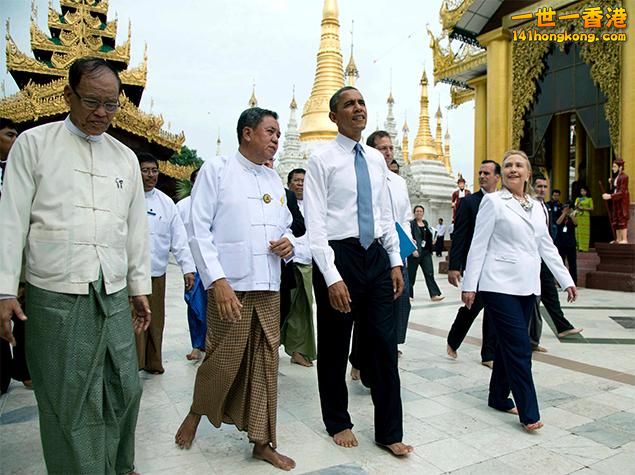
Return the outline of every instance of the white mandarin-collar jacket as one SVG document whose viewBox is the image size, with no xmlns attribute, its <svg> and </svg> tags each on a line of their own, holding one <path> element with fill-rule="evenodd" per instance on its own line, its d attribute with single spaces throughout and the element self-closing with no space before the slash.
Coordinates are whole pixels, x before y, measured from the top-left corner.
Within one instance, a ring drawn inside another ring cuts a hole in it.
<svg viewBox="0 0 635 475">
<path fill-rule="evenodd" d="M 29 129 L 19 136 L 11 150 L 0 207 L 0 294 L 17 295 L 23 248 L 26 256 L 26 280 L 33 285 L 54 292 L 87 295 L 90 283 L 97 280 L 102 271 L 106 292 L 110 294 L 127 287 L 130 295 L 151 294 L 150 265 L 146 211 L 141 175 L 137 159 L 133 151 L 106 133 L 98 136 L 86 136 L 68 118 L 62 122 L 56 122 Z"/>
<path fill-rule="evenodd" d="M 151 253 L 151 277 L 160 277 L 166 273 L 170 250 L 182 270 L 183 274 L 196 272 L 192 256 L 189 248 L 187 234 L 176 206 L 172 199 L 160 190 L 154 188 L 145 194 Z"/>
<path fill-rule="evenodd" d="M 541 258 L 546 264 L 562 288 L 565 289 L 574 285 L 573 281 L 562 260 L 549 234 L 543 209 L 538 201 L 532 200 L 533 205 L 530 211 L 525 211 L 508 190 L 504 189 L 498 192 L 485 194 L 481 202 L 476 219 L 475 230 L 468 255 L 462 288 L 463 291 L 486 291 L 514 295 L 540 295 L 540 276 Z"/>
<path fill-rule="evenodd" d="M 226 278 L 235 291 L 279 290 L 281 265 L 280 258 L 268 250 L 270 241 L 287 237 L 291 242 L 295 242 L 290 229 L 292 218 L 286 202 L 286 194 L 279 176 L 275 171 L 264 166 L 255 164 L 237 152 L 231 157 L 216 157 L 205 162 L 198 175 L 192 193 L 189 228 L 190 246 L 198 272 L 206 289 L 217 279 Z"/>
<path fill-rule="evenodd" d="M 338 133 L 336 139 L 313 151 L 308 163 L 304 187 L 304 200 L 305 220 L 312 256 L 324 277 L 327 287 L 343 279 L 335 265 L 334 252 L 328 244 L 328 240 L 340 240 L 360 237 L 357 216 L 357 187 L 354 163 L 356 142 Z M 383 156 L 379 151 L 360 143 L 366 160 L 371 182 L 375 233 L 374 238 L 380 239 L 389 256 L 392 267 L 403 266 L 399 251 L 399 242 L 392 214 L 387 178 L 388 170 Z"/>
</svg>

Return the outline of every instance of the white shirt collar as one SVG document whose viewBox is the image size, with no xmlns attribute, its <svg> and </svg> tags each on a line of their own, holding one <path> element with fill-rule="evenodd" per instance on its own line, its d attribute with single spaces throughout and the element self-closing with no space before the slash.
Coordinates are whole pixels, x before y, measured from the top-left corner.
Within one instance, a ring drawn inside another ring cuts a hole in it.
<svg viewBox="0 0 635 475">
<path fill-rule="evenodd" d="M 67 129 L 73 134 L 89 142 L 99 142 L 103 139 L 103 134 L 97 135 L 89 135 L 80 130 L 72 121 L 70 118 L 70 114 L 65 118 L 64 123 Z"/>
<path fill-rule="evenodd" d="M 365 153 L 366 151 L 364 145 L 360 142 L 356 142 L 356 141 L 345 136 L 339 133 L 337 134 L 335 141 L 348 152 L 354 152 L 355 145 L 359 143 L 362 147 Z"/>
<path fill-rule="evenodd" d="M 156 188 L 151 188 L 153 189 L 147 192 L 144 192 L 146 198 L 150 198 L 154 196 L 156 193 Z"/>
<path fill-rule="evenodd" d="M 248 159 L 238 151 L 236 153 L 236 158 L 241 165 L 248 170 L 251 170 L 257 173 L 262 173 L 265 171 L 262 169 L 267 168 L 263 165 L 259 165 L 253 162 Z"/>
</svg>

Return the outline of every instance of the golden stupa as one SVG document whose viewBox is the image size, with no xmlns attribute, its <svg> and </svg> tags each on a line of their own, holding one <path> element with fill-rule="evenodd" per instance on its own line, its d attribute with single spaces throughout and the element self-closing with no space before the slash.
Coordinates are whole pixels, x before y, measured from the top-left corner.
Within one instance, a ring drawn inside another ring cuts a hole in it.
<svg viewBox="0 0 635 475">
<path fill-rule="evenodd" d="M 161 172 L 174 178 L 189 178 L 191 169 L 170 164 L 167 159 L 180 150 L 185 140 L 184 133 L 174 134 L 162 129 L 164 122 L 163 117 L 141 112 L 139 105 L 146 84 L 147 70 L 147 47 L 141 64 L 135 68 L 129 68 L 131 31 L 129 24 L 127 41 L 116 46 L 117 20 L 108 21 L 108 0 L 60 0 L 61 13 L 48 4 L 48 25 L 50 36 L 41 31 L 37 24 L 37 7 L 32 6 L 30 29 L 32 57 L 21 52 L 11 36 L 8 21 L 6 27 L 6 67 L 21 91 L 0 101 L 0 116 L 13 120 L 24 129 L 63 118 L 69 112 L 62 93 L 70 66 L 78 57 L 95 56 L 108 60 L 119 72 L 122 83 L 121 106 L 112 123 L 109 133 L 136 151 L 148 151 L 160 159 Z"/>
<path fill-rule="evenodd" d="M 325 0 L 324 2 L 321 26 L 321 36 L 319 50 L 317 54 L 317 63 L 315 77 L 311 94 L 304 107 L 301 119 L 300 132 L 300 138 L 301 142 L 332 140 L 337 134 L 337 127 L 329 120 L 329 101 L 332 95 L 339 89 L 344 86 L 344 75 L 343 60 L 340 48 L 339 23 L 339 12 L 337 0 Z"/>
</svg>

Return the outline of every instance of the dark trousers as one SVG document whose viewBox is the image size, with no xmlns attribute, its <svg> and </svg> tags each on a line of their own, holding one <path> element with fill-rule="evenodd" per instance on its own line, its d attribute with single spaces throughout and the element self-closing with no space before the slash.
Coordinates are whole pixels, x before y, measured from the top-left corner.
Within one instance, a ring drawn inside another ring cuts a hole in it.
<svg viewBox="0 0 635 475">
<path fill-rule="evenodd" d="M 484 309 L 482 328 L 482 337 L 481 360 L 485 362 L 494 360 L 496 343 L 496 337 L 494 327 L 491 322 L 491 317 L 486 307 L 484 308 L 484 303 L 480 293 L 477 293 L 474 303 L 470 309 L 465 306 L 461 307 L 458 311 L 447 338 L 448 345 L 455 351 L 460 347 L 474 321 L 482 309 Z"/>
<path fill-rule="evenodd" d="M 495 361 L 490 382 L 488 403 L 490 407 L 501 410 L 509 410 L 516 405 L 521 423 L 530 424 L 540 420 L 537 398 L 531 371 L 532 361 L 532 350 L 528 334 L 528 328 L 530 319 L 536 300 L 534 295 L 524 296 L 517 296 L 491 292 L 481 292 L 484 303 L 490 314 L 495 328 L 497 343 L 495 355 Z M 514 400 L 510 399 L 510 390 Z"/>
<path fill-rule="evenodd" d="M 575 284 L 577 285 L 577 251 L 575 246 L 573 247 L 558 247 L 558 251 L 563 261 L 567 266 L 570 274 Z"/>
<path fill-rule="evenodd" d="M 423 248 L 419 253 L 419 257 L 408 256 L 408 269 L 410 285 L 409 288 L 409 294 L 410 298 L 414 298 L 414 287 L 418 268 L 420 267 L 423 273 L 430 297 L 441 295 L 441 292 L 434 278 L 434 271 L 431 252 Z"/>
<path fill-rule="evenodd" d="M 539 307 L 541 301 L 555 326 L 558 334 L 575 327 L 565 318 L 560 303 L 556 281 L 545 263 L 542 261 L 540 274 L 541 288 L 541 294 L 535 305 L 537 305 L 532 315 L 532 319 L 530 323 L 530 334 L 532 345 L 539 345 L 542 327 L 542 322 Z"/>
<path fill-rule="evenodd" d="M 403 419 L 397 358 L 397 346 L 396 323 L 393 317 L 393 296 L 389 258 L 383 247 L 376 241 L 365 251 L 356 238 L 328 242 L 335 254 L 335 264 L 351 296 L 351 314 L 340 313 L 331 307 L 326 284 L 318 266 L 314 265 L 313 283 L 317 306 L 318 347 L 317 369 L 319 393 L 323 419 L 328 433 L 332 436 L 339 432 L 353 427 L 348 409 L 348 395 L 346 383 L 346 372 L 353 322 L 358 328 L 358 344 L 360 372 L 370 390 L 374 406 L 375 440 L 381 444 L 391 444 L 403 440 Z"/>
<path fill-rule="evenodd" d="M 31 379 L 27 365 L 25 351 L 25 322 L 15 317 L 12 318 L 13 324 L 13 333 L 16 343 L 12 350 L 9 343 L 5 339 L 0 339 L 0 394 L 4 394 L 7 390 L 10 384 L 11 379 L 24 382 Z M 23 288 L 21 284 L 18 294 L 18 301 L 23 309 L 25 304 Z"/>
<path fill-rule="evenodd" d="M 435 247 L 435 252 L 438 257 L 441 257 L 444 249 L 444 236 L 438 235 L 436 240 Z"/>
</svg>

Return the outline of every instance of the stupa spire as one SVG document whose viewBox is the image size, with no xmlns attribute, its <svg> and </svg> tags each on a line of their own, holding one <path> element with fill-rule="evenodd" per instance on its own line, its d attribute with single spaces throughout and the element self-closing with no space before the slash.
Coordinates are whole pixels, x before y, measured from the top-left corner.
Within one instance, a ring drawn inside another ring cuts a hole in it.
<svg viewBox="0 0 635 475">
<path fill-rule="evenodd" d="M 346 81 L 346 85 L 354 87 L 356 82 L 357 78 L 359 78 L 359 72 L 355 63 L 353 54 L 354 48 L 354 21 L 353 19 L 351 29 L 351 52 L 349 62 L 347 66 L 345 71 Z"/>
<path fill-rule="evenodd" d="M 451 175 L 452 169 L 450 158 L 450 140 L 449 127 L 447 121 L 447 115 L 446 118 L 446 132 L 444 138 L 444 163 L 446 168 Z"/>
<path fill-rule="evenodd" d="M 408 141 L 409 128 L 407 123 L 407 119 L 405 119 L 402 129 L 403 136 L 402 141 L 402 147 L 403 159 L 406 164 L 410 164 L 409 147 L 409 139 Z"/>
<path fill-rule="evenodd" d="M 384 128 L 390 135 L 394 144 L 397 138 L 397 128 L 396 121 L 394 117 L 393 109 L 395 101 L 392 92 L 392 83 L 387 101 L 387 110 L 388 108 L 386 119 L 384 123 Z"/>
<path fill-rule="evenodd" d="M 283 150 L 283 156 L 286 158 L 300 158 L 301 152 L 300 134 L 298 130 L 296 117 L 297 103 L 295 97 L 295 87 L 294 85 L 292 99 L 290 105 L 290 116 L 285 135 Z"/>
<path fill-rule="evenodd" d="M 254 81 L 252 88 L 252 94 L 248 102 L 248 106 L 251 108 L 256 107 L 258 106 L 258 102 L 255 93 L 255 83 Z"/>
<path fill-rule="evenodd" d="M 442 128 L 442 113 L 441 108 L 439 103 L 437 111 L 435 115 L 436 120 L 435 143 L 437 155 L 439 158 L 443 158 L 444 155 L 442 137 L 443 133 Z"/>
<path fill-rule="evenodd" d="M 420 108 L 419 123 L 419 128 L 414 143 L 414 147 L 412 157 L 413 161 L 422 159 L 431 160 L 437 159 L 437 152 L 435 146 L 435 142 L 431 134 L 429 116 L 428 80 L 425 68 L 420 82 L 421 86 Z"/>
<path fill-rule="evenodd" d="M 329 110 L 328 103 L 332 95 L 339 89 L 344 86 L 344 79 L 343 60 L 340 47 L 339 24 L 339 12 L 337 0 L 324 0 L 323 12 L 321 26 L 321 36 L 319 50 L 317 54 L 317 63 L 315 76 L 311 94 L 304 106 L 300 129 L 300 141 L 329 140 L 335 137 L 337 133 L 337 128 L 330 120 L 328 116 Z"/>
</svg>

